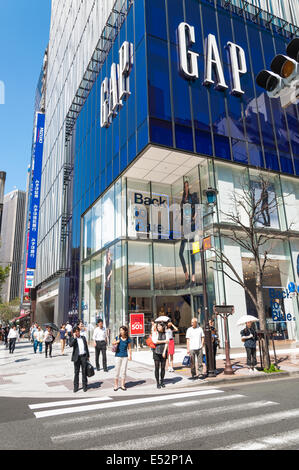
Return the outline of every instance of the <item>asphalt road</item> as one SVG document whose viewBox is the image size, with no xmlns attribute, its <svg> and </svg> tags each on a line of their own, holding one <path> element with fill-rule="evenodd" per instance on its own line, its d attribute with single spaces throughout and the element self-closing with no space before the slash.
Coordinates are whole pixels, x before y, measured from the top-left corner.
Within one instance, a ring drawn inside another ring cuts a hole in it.
<svg viewBox="0 0 299 470">
<path fill-rule="evenodd" d="M 159 396 L 133 397 L 126 397 L 125 392 L 120 391 L 110 397 L 100 398 L 90 397 L 87 392 L 83 399 L 72 396 L 70 400 L 47 400 L 0 398 L 0 449 L 61 450 L 83 449 L 116 450 L 197 450 L 220 449 L 234 450 L 247 449 L 251 450 L 266 449 L 299 449 L 299 402 L 298 397 L 299 379 L 279 380 L 219 387 L 195 387 L 193 391 L 182 391 L 177 394 L 169 393 L 166 388 Z"/>
</svg>

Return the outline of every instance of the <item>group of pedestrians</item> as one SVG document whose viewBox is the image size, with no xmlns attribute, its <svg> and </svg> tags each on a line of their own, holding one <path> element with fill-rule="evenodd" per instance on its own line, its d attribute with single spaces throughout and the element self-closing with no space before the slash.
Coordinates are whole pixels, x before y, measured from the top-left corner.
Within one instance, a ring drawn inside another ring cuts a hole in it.
<svg viewBox="0 0 299 470">
<path fill-rule="evenodd" d="M 174 372 L 173 363 L 173 358 L 175 350 L 174 332 L 179 331 L 177 327 L 172 321 L 164 322 L 156 322 L 152 319 L 151 336 L 154 365 L 154 371 L 157 387 L 158 389 L 165 388 L 165 373 L 168 364 L 168 372 Z M 86 393 L 88 384 L 87 371 L 87 367 L 90 357 L 85 327 L 82 322 L 77 326 L 73 330 L 69 345 L 73 348 L 72 359 L 74 363 L 74 392 L 76 393 L 79 388 L 79 375 L 81 369 L 83 389 Z M 125 326 L 121 326 L 118 334 L 112 342 L 112 350 L 115 354 L 115 364 L 114 391 L 120 390 L 126 391 L 126 378 L 128 365 L 128 361 L 132 360 L 132 340 L 129 336 L 128 328 Z M 191 371 L 192 379 L 199 378 L 204 378 L 203 373 L 203 359 L 204 333 L 202 328 L 198 324 L 195 317 L 186 333 L 187 345 L 187 352 L 191 358 Z M 93 339 L 95 350 L 95 359 L 97 372 L 100 370 L 99 358 L 102 353 L 103 371 L 108 373 L 106 350 L 107 352 L 108 338 L 107 331 L 103 324 L 103 320 L 99 319 L 96 327 L 93 333 Z M 214 339 L 214 344 L 217 344 L 218 335 L 212 320 L 210 325 Z M 198 375 L 196 372 L 196 363 L 198 370 Z"/>
<path fill-rule="evenodd" d="M 87 339 L 87 333 L 83 323 L 82 322 L 74 328 L 70 336 L 69 345 L 73 350 L 71 359 L 74 364 L 74 394 L 79 390 L 79 375 L 81 369 L 82 375 L 82 379 L 83 391 L 86 392 L 88 386 L 87 369 L 90 356 Z M 132 341 L 129 337 L 128 327 L 122 326 L 119 331 L 119 335 L 115 337 L 112 343 L 112 349 L 115 354 L 115 369 L 114 392 L 120 388 L 126 392 L 126 377 L 128 364 L 128 360 L 132 360 Z M 109 333 L 103 324 L 103 320 L 99 319 L 93 333 L 93 339 L 95 350 L 96 371 L 100 371 L 100 356 L 102 353 L 103 371 L 108 373 L 107 360 L 107 354 L 106 354 L 109 337 Z M 119 388 L 119 380 L 121 380 L 121 384 Z"/>
<path fill-rule="evenodd" d="M 37 350 L 41 355 L 43 351 L 43 343 L 45 346 L 45 358 L 53 358 L 52 354 L 53 344 L 55 340 L 55 336 L 51 327 L 47 326 L 45 332 L 40 325 L 36 321 L 31 327 L 29 331 L 29 338 L 33 345 L 34 354 L 37 354 Z"/>
</svg>

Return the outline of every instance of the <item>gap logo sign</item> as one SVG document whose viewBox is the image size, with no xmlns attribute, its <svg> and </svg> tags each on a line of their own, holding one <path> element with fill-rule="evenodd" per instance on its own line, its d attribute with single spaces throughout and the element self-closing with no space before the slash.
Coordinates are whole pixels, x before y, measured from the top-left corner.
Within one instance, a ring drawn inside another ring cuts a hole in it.
<svg viewBox="0 0 299 470">
<path fill-rule="evenodd" d="M 188 80 L 195 80 L 199 78 L 198 61 L 199 54 L 191 49 L 196 44 L 195 33 L 195 28 L 187 23 L 183 22 L 178 26 L 177 33 L 178 40 L 179 70 L 181 75 Z M 225 80 L 224 72 L 217 43 L 216 38 L 213 34 L 209 34 L 205 40 L 205 48 L 204 52 L 205 58 L 205 68 L 203 85 L 208 86 L 214 85 L 216 89 L 225 90 L 228 86 Z M 232 42 L 228 41 L 226 45 L 228 60 L 230 64 L 231 86 L 231 93 L 235 95 L 242 95 L 244 92 L 241 87 L 241 75 L 247 73 L 247 67 L 245 53 L 242 47 Z"/>
<path fill-rule="evenodd" d="M 126 100 L 131 93 L 130 90 L 130 82 L 129 78 L 133 65 L 134 51 L 133 44 L 125 41 L 122 45 L 119 51 L 119 64 L 112 63 L 110 74 L 110 78 L 106 77 L 101 84 L 101 106 L 100 119 L 101 127 L 109 127 L 113 119 L 118 113 L 123 104 L 123 100 Z"/>
</svg>

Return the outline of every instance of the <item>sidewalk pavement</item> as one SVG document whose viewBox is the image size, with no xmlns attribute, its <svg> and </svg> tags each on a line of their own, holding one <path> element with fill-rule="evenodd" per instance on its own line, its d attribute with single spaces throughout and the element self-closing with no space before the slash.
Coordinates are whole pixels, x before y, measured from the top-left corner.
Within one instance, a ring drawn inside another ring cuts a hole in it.
<svg viewBox="0 0 299 470">
<path fill-rule="evenodd" d="M 86 393 L 81 390 L 74 396 L 73 391 L 73 365 L 71 361 L 71 348 L 65 348 L 65 357 L 60 354 L 60 344 L 53 343 L 53 358 L 45 358 L 44 352 L 40 354 L 34 354 L 32 344 L 27 340 L 17 343 L 15 352 L 12 356 L 6 349 L 4 345 L 0 344 L 0 397 L 60 398 L 86 397 Z M 225 376 L 223 372 L 225 364 L 223 354 L 217 355 L 217 367 L 218 373 L 217 377 L 194 381 L 190 381 L 190 368 L 182 368 L 182 361 L 187 349 L 177 345 L 174 360 L 174 374 L 166 371 L 165 382 L 167 392 L 174 392 L 182 389 L 186 390 L 191 388 L 208 385 L 215 386 L 219 384 L 235 382 L 241 380 L 259 380 L 288 375 L 299 375 L 299 348 L 282 349 L 277 351 L 278 365 L 286 373 L 268 374 L 261 372 L 249 372 L 245 364 L 245 355 L 242 350 L 231 354 L 232 364 L 235 371 L 234 376 Z M 108 373 L 101 371 L 95 371 L 95 376 L 89 379 L 88 396 L 112 396 L 121 397 L 129 395 L 151 395 L 162 392 L 156 386 L 152 353 L 148 348 L 133 352 L 133 360 L 129 363 L 127 375 L 127 391 L 113 392 L 114 376 L 114 354 L 107 350 L 108 368 Z M 90 346 L 91 362 L 95 366 L 94 348 Z"/>
</svg>

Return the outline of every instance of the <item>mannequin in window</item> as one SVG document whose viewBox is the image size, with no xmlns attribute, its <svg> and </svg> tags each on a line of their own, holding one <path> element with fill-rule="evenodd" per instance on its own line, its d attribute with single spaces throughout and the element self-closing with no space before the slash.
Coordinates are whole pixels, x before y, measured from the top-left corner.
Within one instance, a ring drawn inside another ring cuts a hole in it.
<svg viewBox="0 0 299 470">
<path fill-rule="evenodd" d="M 197 193 L 191 194 L 189 190 L 189 185 L 188 181 L 184 181 L 184 187 L 183 194 L 181 204 L 181 224 L 182 240 L 180 246 L 179 256 L 185 276 L 185 287 L 193 287 L 196 285 L 195 278 L 195 256 L 191 250 L 191 267 L 192 271 L 191 284 L 190 281 L 190 276 L 187 269 L 184 254 L 185 247 L 188 241 L 189 241 L 191 245 L 195 238 L 185 238 L 184 229 L 184 220 L 186 226 L 191 224 L 191 232 L 195 233 L 195 205 L 197 202 Z M 191 211 L 189 210 L 191 205 Z"/>
<path fill-rule="evenodd" d="M 263 185 L 262 191 L 261 194 L 261 213 L 263 220 L 263 225 L 269 227 L 270 225 L 269 205 L 269 199 L 268 192 L 265 186 Z"/>
</svg>

